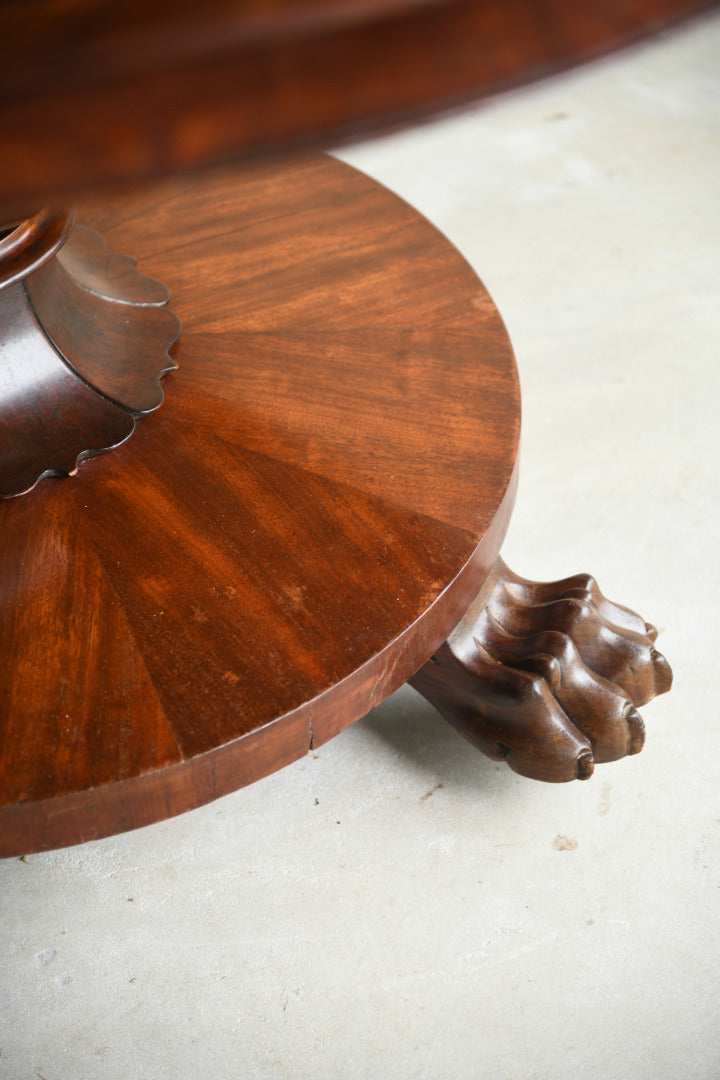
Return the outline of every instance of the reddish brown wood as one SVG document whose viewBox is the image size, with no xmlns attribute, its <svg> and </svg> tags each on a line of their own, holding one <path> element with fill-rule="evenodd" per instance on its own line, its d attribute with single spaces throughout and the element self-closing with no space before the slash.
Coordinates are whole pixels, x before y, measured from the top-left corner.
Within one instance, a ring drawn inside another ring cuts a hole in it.
<svg viewBox="0 0 720 1080">
<path fill-rule="evenodd" d="M 94 230 L 78 225 L 57 255 L 25 280 L 25 288 L 39 322 L 50 341 L 82 379 L 101 394 L 139 417 L 158 408 L 164 398 L 160 379 L 176 365 L 167 352 L 179 335 L 180 325 L 176 316 L 167 306 L 170 296 L 165 284 L 136 272 L 135 259 L 109 250 L 102 236 Z"/>
<path fill-rule="evenodd" d="M 67 240 L 74 222 L 74 211 L 45 209 L 23 222 L 15 224 L 0 241 L 0 288 L 6 287 L 25 278 L 51 258 Z"/>
<path fill-rule="evenodd" d="M 589 778 L 596 762 L 608 762 L 642 750 L 645 726 L 635 707 L 670 689 L 672 674 L 666 660 L 654 649 L 657 631 L 630 610 L 607 601 L 592 578 L 584 574 L 553 583 L 535 583 L 515 576 L 499 558 L 474 603 L 443 646 L 409 682 L 476 746 L 493 759 L 505 759 L 513 770 L 538 780 L 557 781 Z"/>
<path fill-rule="evenodd" d="M 161 0 L 117 4 L 88 0 L 68 4 L 53 0 L 0 5 L 0 39 L 5 45 L 0 81 L 0 221 L 31 214 L 51 196 L 73 198 L 85 189 L 224 159 L 232 154 L 310 138 L 328 141 L 382 125 L 401 122 L 588 59 L 710 5 L 713 0 L 605 0 L 601 3 L 579 3 L 574 0 L 335 0 Z"/>
<path fill-rule="evenodd" d="M 37 321 L 21 284 L 15 284 L 0 293 L 0 500 L 30 491 L 42 476 L 74 474 L 81 460 L 121 443 L 133 433 L 135 423 L 131 415 L 101 398 L 78 379 L 48 342 Z"/>
<path fill-rule="evenodd" d="M 48 213 L 14 231 L 7 243 L 6 282 L 0 285 L 0 500 L 27 492 L 44 476 L 74 474 L 80 462 L 122 443 L 134 431 L 134 418 L 155 409 L 162 401 L 161 377 L 174 366 L 167 351 L 180 332 L 177 317 L 166 307 L 169 295 L 162 284 L 136 273 L 133 259 L 111 252 L 97 232 L 78 225 L 66 239 L 72 216 Z"/>
<path fill-rule="evenodd" d="M 0 504 L 0 655 L 0 853 L 51 848 L 144 824 L 190 808 L 278 768 L 328 739 L 402 684 L 444 640 L 473 597 L 497 555 L 514 498 L 520 398 L 511 347 L 497 311 L 474 273 L 441 235 L 408 206 L 375 183 L 334 160 L 318 156 L 277 167 L 228 168 L 193 180 L 159 181 L 112 205 L 99 201 L 80 210 L 82 218 L 105 234 L 111 249 L 137 254 L 142 271 L 167 283 L 184 330 L 173 351 L 180 370 L 167 376 L 165 404 L 119 450 L 88 462 L 71 481 L 43 480 L 30 495 Z"/>
</svg>

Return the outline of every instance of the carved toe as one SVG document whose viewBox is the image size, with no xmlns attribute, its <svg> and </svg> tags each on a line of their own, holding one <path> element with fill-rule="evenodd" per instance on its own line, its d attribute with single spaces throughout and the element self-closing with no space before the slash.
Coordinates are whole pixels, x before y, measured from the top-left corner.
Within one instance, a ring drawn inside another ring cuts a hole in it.
<svg viewBox="0 0 720 1080">
<path fill-rule="evenodd" d="M 588 777 L 592 774 L 594 758 L 591 742 L 566 716 L 542 675 L 503 663 L 476 642 L 471 655 L 467 654 L 460 660 L 447 642 L 410 681 L 473 745 L 495 760 L 505 760 L 514 771 L 531 778 L 559 782 Z"/>
<path fill-rule="evenodd" d="M 654 696 L 667 692 L 671 689 L 673 678 L 672 670 L 668 662 L 664 656 L 652 647 L 651 654 L 655 680 Z"/>
<path fill-rule="evenodd" d="M 636 707 L 669 689 L 673 677 L 667 662 L 654 647 L 656 631 L 631 610 L 606 600 L 590 575 L 579 575 L 552 583 L 534 583 L 513 575 L 499 559 L 472 609 L 433 659 L 410 682 L 472 742 L 491 757 L 503 757 L 514 770 L 532 778 L 554 781 L 589 778 L 596 762 L 609 762 L 641 751 L 645 737 L 644 723 Z"/>
</svg>

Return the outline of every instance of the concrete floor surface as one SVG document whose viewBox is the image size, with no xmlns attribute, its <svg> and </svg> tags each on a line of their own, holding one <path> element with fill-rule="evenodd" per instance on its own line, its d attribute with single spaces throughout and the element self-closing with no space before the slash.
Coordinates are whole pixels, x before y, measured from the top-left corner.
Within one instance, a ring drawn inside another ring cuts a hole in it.
<svg viewBox="0 0 720 1080">
<path fill-rule="evenodd" d="M 196 812 L 130 834 L 0 865 L 0 1076 L 9 1080 L 158 1080 L 184 1078 L 471 1080 L 716 1080 L 720 1075 L 720 727 L 717 704 L 720 619 L 718 439 L 720 304 L 720 15 L 710 15 L 592 66 L 519 90 L 419 128 L 341 151 L 340 155 L 396 190 L 437 224 L 475 266 L 503 313 L 518 355 L 524 407 L 521 487 L 504 555 L 515 571 L 540 580 L 589 568 L 608 595 L 641 611 L 662 630 L 659 644 L 676 670 L 674 691 L 645 707 L 648 742 L 641 756 L 598 768 L 589 783 L 551 786 L 530 782 L 477 754 L 408 687 L 306 760 Z"/>
</svg>

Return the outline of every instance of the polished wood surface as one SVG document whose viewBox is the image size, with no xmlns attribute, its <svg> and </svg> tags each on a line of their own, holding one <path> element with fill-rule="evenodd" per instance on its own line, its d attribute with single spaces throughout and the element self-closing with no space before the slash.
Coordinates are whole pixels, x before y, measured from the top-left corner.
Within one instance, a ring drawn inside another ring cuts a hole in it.
<svg viewBox="0 0 720 1080">
<path fill-rule="evenodd" d="M 46 210 L 39 212 L 27 220 L 10 226 L 0 240 L 0 290 L 23 279 L 52 257 L 66 241 L 74 224 L 75 216 L 74 210 Z"/>
<path fill-rule="evenodd" d="M 121 448 L 83 464 L 74 478 L 42 480 L 30 494 L 0 504 L 0 793 L 0 854 L 45 849 L 135 827 L 196 806 L 278 768 L 325 741 L 398 687 L 436 650 L 460 618 L 495 560 L 513 506 L 520 398 L 511 347 L 497 310 L 471 269 L 445 239 L 412 209 L 368 178 L 329 158 L 316 156 L 278 166 L 225 168 L 196 181 L 177 179 L 149 184 L 117 203 L 86 204 L 79 217 L 102 232 L 113 251 L 135 255 L 140 272 L 167 283 L 184 331 L 171 353 L 180 367 L 165 378 L 165 402 Z"/>
<path fill-rule="evenodd" d="M 534 779 L 555 782 L 590 778 L 596 763 L 611 762 L 642 750 L 646 729 L 637 708 L 670 689 L 672 676 L 668 663 L 655 647 L 657 631 L 632 611 L 605 598 L 594 579 L 585 573 L 552 583 L 537 583 L 516 576 L 499 557 L 473 604 L 445 644 L 410 681 L 472 743 L 493 759 L 504 760 L 516 771 Z"/>
<path fill-rule="evenodd" d="M 228 159 L 230 155 L 311 139 L 329 144 L 342 137 L 413 119 L 597 56 L 710 5 L 712 0 L 607 0 L 593 4 L 567 0 L 333 0 L 161 0 L 115 4 L 99 0 L 35 0 L 31 3 L 0 3 L 0 39 L 4 43 L 0 85 L 0 222 L 27 217 L 50 199 L 72 199 L 86 189 Z"/>
</svg>

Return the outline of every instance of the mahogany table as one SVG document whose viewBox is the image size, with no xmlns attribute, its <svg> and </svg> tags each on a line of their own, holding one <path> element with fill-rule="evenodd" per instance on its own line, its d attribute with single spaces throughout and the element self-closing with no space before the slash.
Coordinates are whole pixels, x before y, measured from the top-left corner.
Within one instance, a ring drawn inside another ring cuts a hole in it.
<svg viewBox="0 0 720 1080">
<path fill-rule="evenodd" d="M 144 825 L 209 801 L 296 759 L 359 718 L 408 679 L 481 749 L 527 775 L 555 781 L 589 776 L 595 763 L 638 751 L 644 738 L 636 706 L 669 686 L 669 668 L 653 647 L 654 632 L 635 615 L 606 601 L 586 575 L 542 586 L 515 578 L 498 557 L 515 494 L 520 401 L 512 350 L 500 316 L 478 278 L 448 241 L 406 204 L 370 179 L 329 157 L 315 156 L 145 183 L 116 201 L 87 202 L 81 220 L 101 231 L 110 250 L 135 255 L 142 277 L 87 231 L 21 284 L 56 335 L 75 341 L 46 295 L 51 272 L 129 323 L 139 310 L 151 341 L 171 341 L 178 331 L 156 278 L 167 284 L 183 332 L 170 353 L 178 368 L 164 378 L 165 403 L 112 451 L 82 462 L 72 479 L 43 478 L 28 493 L 0 502 L 0 651 L 7 662 L 0 671 L 0 855 L 44 850 Z M 158 375 L 173 364 L 127 369 L 115 390 L 99 388 L 102 371 L 76 376 L 71 364 L 39 424 L 77 400 L 103 427 L 116 412 L 134 421 L 144 411 L 111 403 L 132 390 L 149 409 L 159 402 Z"/>
<path fill-rule="evenodd" d="M 590 58 L 709 5 L 713 0 L 610 0 L 598 6 L 559 0 L 353 0 L 161 0 L 111 5 L 104 0 L 37 0 L 32 4 L 0 3 L 0 161 L 0 786 L 0 856 L 47 849 L 136 827 L 191 808 L 280 767 L 320 744 L 408 680 L 478 747 L 524 775 L 554 782 L 589 777 L 595 765 L 641 749 L 644 730 L 636 706 L 670 687 L 670 669 L 654 647 L 655 631 L 634 614 L 606 600 L 587 574 L 542 586 L 513 576 L 498 555 L 514 498 L 520 405 L 512 351 L 499 314 L 477 278 L 446 240 L 401 201 L 344 165 L 318 155 L 289 160 L 276 155 L 311 139 L 316 147 L 365 129 L 393 125 Z M 83 223 L 67 207 L 80 197 Z M 266 164 L 246 164 L 262 150 Z"/>
</svg>

